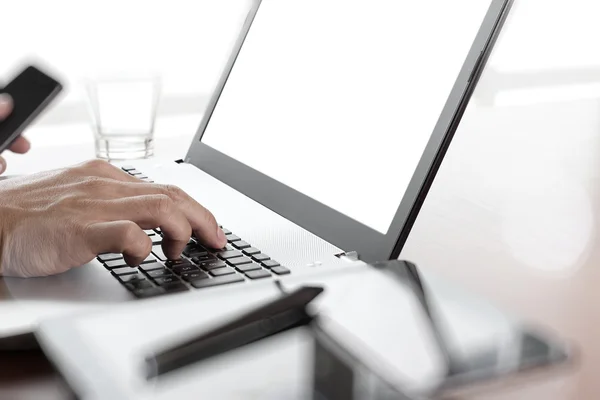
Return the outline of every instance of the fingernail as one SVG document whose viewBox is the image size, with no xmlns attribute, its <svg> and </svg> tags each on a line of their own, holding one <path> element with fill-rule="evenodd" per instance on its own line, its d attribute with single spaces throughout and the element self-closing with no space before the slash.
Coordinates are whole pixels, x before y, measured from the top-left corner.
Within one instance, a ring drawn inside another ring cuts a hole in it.
<svg viewBox="0 0 600 400">
<path fill-rule="evenodd" d="M 0 106 L 7 106 L 12 104 L 12 99 L 10 95 L 4 93 L 0 93 Z"/>
<path fill-rule="evenodd" d="M 221 243 L 225 243 L 227 240 L 227 239 L 223 231 L 219 226 L 217 229 L 217 236 L 219 240 Z"/>
</svg>

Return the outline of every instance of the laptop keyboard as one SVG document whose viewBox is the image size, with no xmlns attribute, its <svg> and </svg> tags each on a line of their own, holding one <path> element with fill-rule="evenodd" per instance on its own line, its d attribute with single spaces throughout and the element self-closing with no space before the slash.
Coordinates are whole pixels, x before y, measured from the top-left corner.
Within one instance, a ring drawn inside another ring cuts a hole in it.
<svg viewBox="0 0 600 400">
<path fill-rule="evenodd" d="M 290 274 L 290 270 L 225 228 L 221 227 L 226 235 L 228 243 L 224 249 L 209 249 L 192 238 L 184 250 L 180 260 L 168 260 L 161 249 L 162 234 L 159 228 L 145 231 L 152 241 L 152 252 L 138 267 L 131 267 L 126 264 L 122 254 L 113 253 L 101 254 L 97 258 L 112 275 L 126 288 L 139 298 L 144 298 L 186 291 L 268 278 L 275 276 Z M 124 171 L 147 182 L 152 182 L 148 177 L 132 167 L 123 167 Z"/>
</svg>

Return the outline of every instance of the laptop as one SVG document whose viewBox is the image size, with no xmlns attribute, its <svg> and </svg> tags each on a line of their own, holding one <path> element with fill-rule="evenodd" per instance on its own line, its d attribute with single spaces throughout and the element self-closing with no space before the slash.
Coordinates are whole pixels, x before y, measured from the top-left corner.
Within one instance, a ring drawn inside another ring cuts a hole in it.
<svg viewBox="0 0 600 400">
<path fill-rule="evenodd" d="M 361 260 L 368 262 L 398 258 L 491 51 L 511 5 L 511 0 L 424 0 L 420 1 L 376 0 L 254 0 L 188 152 L 181 160 L 140 160 L 119 167 L 142 180 L 177 185 L 214 213 L 229 239 L 225 249 L 209 249 L 192 239 L 180 260 L 167 261 L 162 251 L 160 229 L 146 231 L 154 243 L 152 254 L 137 268 L 127 267 L 120 254 L 104 254 L 88 264 L 56 276 L 32 279 L 4 279 L 4 285 L 12 298 L 89 305 L 218 290 L 243 290 L 245 286 L 295 277 L 333 274 Z"/>
</svg>

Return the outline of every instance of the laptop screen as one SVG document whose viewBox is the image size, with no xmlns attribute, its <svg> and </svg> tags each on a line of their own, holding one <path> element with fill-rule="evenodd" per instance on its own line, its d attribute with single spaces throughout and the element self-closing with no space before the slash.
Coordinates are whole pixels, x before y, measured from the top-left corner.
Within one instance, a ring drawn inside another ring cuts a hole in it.
<svg viewBox="0 0 600 400">
<path fill-rule="evenodd" d="M 387 232 L 492 0 L 360 0 L 263 0 L 202 138 L 203 143 L 383 234 Z"/>
</svg>

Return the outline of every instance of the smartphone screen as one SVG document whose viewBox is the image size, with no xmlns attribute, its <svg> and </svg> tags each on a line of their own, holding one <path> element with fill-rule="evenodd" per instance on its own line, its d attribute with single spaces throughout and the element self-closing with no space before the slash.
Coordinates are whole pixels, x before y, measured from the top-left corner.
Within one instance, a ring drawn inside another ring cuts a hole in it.
<svg viewBox="0 0 600 400">
<path fill-rule="evenodd" d="M 7 93 L 13 98 L 13 109 L 11 113 L 5 120 L 0 122 L 0 152 L 6 149 L 23 131 L 49 104 L 62 89 L 62 85 L 57 81 L 33 66 L 28 66 L 9 83 L 4 88 L 0 89 L 0 93 Z"/>
</svg>

